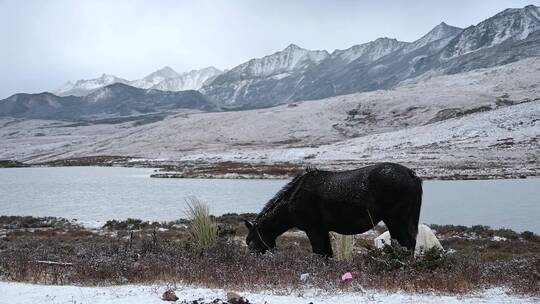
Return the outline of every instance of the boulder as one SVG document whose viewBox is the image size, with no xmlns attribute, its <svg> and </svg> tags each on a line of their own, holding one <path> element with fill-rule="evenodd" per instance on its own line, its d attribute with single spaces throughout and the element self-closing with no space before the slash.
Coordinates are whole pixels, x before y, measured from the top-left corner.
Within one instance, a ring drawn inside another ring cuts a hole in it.
<svg viewBox="0 0 540 304">
<path fill-rule="evenodd" d="M 178 300 L 179 299 L 174 292 L 175 291 L 167 290 L 169 291 L 165 291 L 162 296 L 162 300 L 167 301 L 172 301 L 174 302 Z"/>
<path fill-rule="evenodd" d="M 230 291 L 226 293 L 227 298 L 227 302 L 231 304 L 247 304 L 250 302 L 247 300 L 239 294 L 235 292 L 231 291 Z"/>
</svg>

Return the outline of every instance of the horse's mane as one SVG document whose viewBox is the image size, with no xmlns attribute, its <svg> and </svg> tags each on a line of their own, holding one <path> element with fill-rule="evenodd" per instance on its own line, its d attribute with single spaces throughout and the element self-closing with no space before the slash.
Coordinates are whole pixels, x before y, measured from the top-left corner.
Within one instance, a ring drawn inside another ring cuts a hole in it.
<svg viewBox="0 0 540 304">
<path fill-rule="evenodd" d="M 296 188 L 295 187 L 302 177 L 304 177 L 305 173 L 302 173 L 295 176 L 292 181 L 283 186 L 281 190 L 276 193 L 272 199 L 270 199 L 256 218 L 256 221 L 258 221 L 268 214 L 272 210 L 277 206 L 284 201 L 283 198 Z"/>
</svg>

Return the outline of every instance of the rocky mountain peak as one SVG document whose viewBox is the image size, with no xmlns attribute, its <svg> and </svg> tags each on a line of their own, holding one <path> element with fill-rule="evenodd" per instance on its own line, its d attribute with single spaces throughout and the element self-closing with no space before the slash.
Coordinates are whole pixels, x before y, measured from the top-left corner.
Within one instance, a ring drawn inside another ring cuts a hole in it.
<svg viewBox="0 0 540 304">
<path fill-rule="evenodd" d="M 373 41 L 358 45 L 355 45 L 350 48 L 343 50 L 335 50 L 332 54 L 333 57 L 341 59 L 346 62 L 351 62 L 355 60 L 368 61 L 372 61 L 376 60 L 397 50 L 403 47 L 409 43 L 400 41 L 394 38 L 382 37 Z"/>
<path fill-rule="evenodd" d="M 179 73 L 178 73 L 170 67 L 168 66 L 166 66 L 150 74 L 148 77 L 152 76 L 153 77 L 160 77 L 169 78 L 178 77 L 179 75 Z"/>
<path fill-rule="evenodd" d="M 475 25 L 467 28 L 451 42 L 443 54 L 443 58 L 451 58 L 481 49 L 495 46 L 509 40 L 516 41 L 526 39 L 530 33 L 540 30 L 540 8 L 532 5 L 522 8 L 513 8 L 507 9 Z"/>
<path fill-rule="evenodd" d="M 446 22 L 442 22 L 436 26 L 432 29 L 426 34 L 419 39 L 413 42 L 405 48 L 404 52 L 409 52 L 418 49 L 434 42 L 440 41 L 431 47 L 433 48 L 440 48 L 447 44 L 448 42 L 464 30 L 462 28 L 451 26 L 445 23 Z"/>
<path fill-rule="evenodd" d="M 234 68 L 230 71 L 231 73 L 245 76 L 247 75 L 261 77 L 267 76 L 279 73 L 288 72 L 305 68 L 312 64 L 316 64 L 329 57 L 328 51 L 310 50 L 302 48 L 294 44 L 290 44 L 284 49 L 275 53 L 261 58 L 253 59 Z"/>
</svg>

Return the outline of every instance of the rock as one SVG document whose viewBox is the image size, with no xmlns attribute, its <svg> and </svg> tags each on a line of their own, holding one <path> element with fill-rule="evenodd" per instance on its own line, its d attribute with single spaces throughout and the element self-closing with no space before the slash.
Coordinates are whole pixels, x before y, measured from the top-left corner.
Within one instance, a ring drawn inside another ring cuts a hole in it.
<svg viewBox="0 0 540 304">
<path fill-rule="evenodd" d="M 174 292 L 175 291 L 167 290 L 169 291 L 165 291 L 162 296 L 162 300 L 167 301 L 173 301 L 173 302 L 178 300 L 179 299 Z"/>
<path fill-rule="evenodd" d="M 227 292 L 227 302 L 231 304 L 249 304 L 249 301 L 236 292 L 230 291 L 231 292 Z"/>
<path fill-rule="evenodd" d="M 229 301 L 241 298 L 241 295 L 235 292 L 231 291 L 229 291 L 228 293 L 227 291 L 226 298 L 227 296 L 227 301 Z"/>
</svg>

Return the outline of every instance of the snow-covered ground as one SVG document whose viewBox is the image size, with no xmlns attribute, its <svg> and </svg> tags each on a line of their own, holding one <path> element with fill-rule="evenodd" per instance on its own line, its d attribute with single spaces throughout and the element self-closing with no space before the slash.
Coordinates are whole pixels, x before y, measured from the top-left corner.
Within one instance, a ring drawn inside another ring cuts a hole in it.
<svg viewBox="0 0 540 304">
<path fill-rule="evenodd" d="M 269 293 L 240 293 L 252 303 L 306 304 L 311 302 L 316 304 L 335 303 L 345 304 L 372 303 L 538 303 L 540 299 L 508 294 L 504 289 L 495 288 L 472 294 L 462 295 L 415 294 L 400 292 L 385 292 L 368 290 L 364 292 L 324 292 L 310 289 L 292 292 L 286 296 L 282 290 L 280 295 Z M 149 304 L 154 303 L 158 304 L 167 303 L 159 298 L 167 288 L 163 285 L 127 285 L 107 287 L 89 287 L 38 285 L 6 282 L 0 282 L 0 303 L 19 304 L 37 303 L 48 304 L 61 304 L 65 303 L 92 304 L 110 303 L 119 304 Z M 179 287 L 174 291 L 179 298 L 179 302 L 185 300 L 190 303 L 194 300 L 204 299 L 209 302 L 217 298 L 226 299 L 226 290 L 188 287 Z"/>
<path fill-rule="evenodd" d="M 356 162 L 365 163 L 384 160 L 404 162 L 418 166 L 449 167 L 466 167 L 471 164 L 518 169 L 538 173 L 538 152 L 540 145 L 540 58 L 530 58 L 508 65 L 404 83 L 395 89 L 353 94 L 256 110 L 212 113 L 179 113 L 154 123 L 136 126 L 132 122 L 84 126 L 58 121 L 0 119 L 0 159 L 13 159 L 32 162 L 91 155 L 119 155 L 168 160 L 199 160 L 213 162 L 227 160 L 258 162 L 284 161 L 321 164 Z"/>
</svg>

